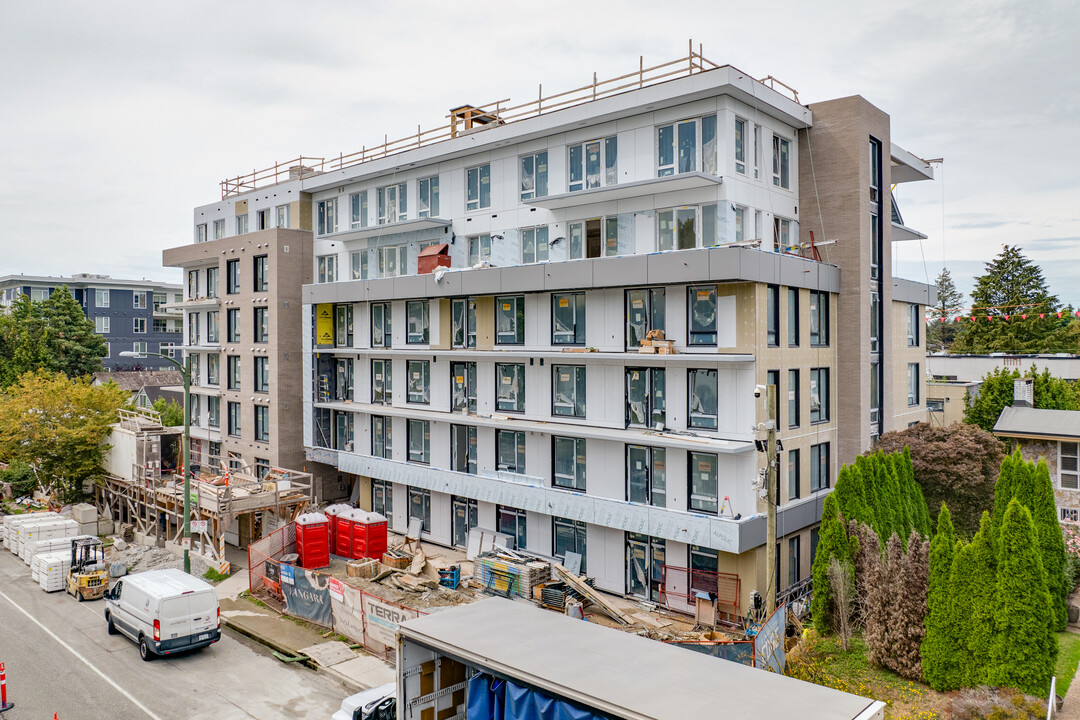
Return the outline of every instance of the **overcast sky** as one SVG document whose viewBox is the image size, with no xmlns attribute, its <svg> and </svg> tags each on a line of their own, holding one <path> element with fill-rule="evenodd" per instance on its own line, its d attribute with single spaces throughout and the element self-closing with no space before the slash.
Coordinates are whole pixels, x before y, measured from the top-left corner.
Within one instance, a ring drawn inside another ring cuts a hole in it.
<svg viewBox="0 0 1080 720">
<path fill-rule="evenodd" d="M 1042 266 L 1054 293 L 1080 305 L 1080 146 L 1074 134 L 1080 125 L 1080 3 L 1064 0 L 966 0 L 877 3 L 800 0 L 764 3 L 551 1 L 532 3 L 195 2 L 8 2 L 0 3 L 0 210 L 0 273 L 61 274 L 88 272 L 179 281 L 179 271 L 161 268 L 161 249 L 192 242 L 192 208 L 220 199 L 219 180 L 301 155 L 329 157 L 442 123 L 450 106 L 509 98 L 520 102 L 535 96 L 538 82 L 550 93 L 635 70 L 642 54 L 647 66 L 684 56 L 691 34 L 709 59 L 761 77 L 771 74 L 797 89 L 804 104 L 858 93 L 892 115 L 892 140 L 922 158 L 945 158 L 936 181 L 902 185 L 896 191 L 905 224 L 930 235 L 927 241 L 898 243 L 897 275 L 931 281 L 946 263 L 963 292 L 1004 243 L 1018 244 Z"/>
</svg>

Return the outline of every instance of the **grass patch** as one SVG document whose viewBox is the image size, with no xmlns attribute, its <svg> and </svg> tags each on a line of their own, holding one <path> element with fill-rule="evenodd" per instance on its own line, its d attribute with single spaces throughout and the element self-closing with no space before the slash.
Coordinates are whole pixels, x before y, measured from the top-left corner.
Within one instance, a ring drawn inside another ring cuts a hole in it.
<svg viewBox="0 0 1080 720">
<path fill-rule="evenodd" d="M 836 637 L 818 637 L 814 632 L 800 642 L 799 650 L 789 655 L 787 675 L 846 692 L 886 702 L 885 714 L 886 720 L 935 720 L 949 716 L 949 701 L 945 694 L 936 692 L 923 683 L 907 680 L 889 671 L 870 664 L 865 643 L 860 635 L 853 636 L 849 651 L 844 653 Z"/>
<path fill-rule="evenodd" d="M 263 608 L 269 609 L 266 603 L 254 597 L 250 594 L 250 590 L 243 590 L 238 596 L 239 599 L 244 599 L 251 602 L 257 606 Z"/>
<path fill-rule="evenodd" d="M 1061 632 L 1057 634 L 1058 648 L 1058 654 L 1055 669 L 1055 675 L 1057 680 L 1056 689 L 1057 694 L 1063 697 L 1072 681 L 1080 663 L 1080 635 L 1069 632 Z"/>
<path fill-rule="evenodd" d="M 228 578 L 231 574 L 222 574 L 213 568 L 208 568 L 203 577 L 211 582 L 220 582 Z"/>
</svg>

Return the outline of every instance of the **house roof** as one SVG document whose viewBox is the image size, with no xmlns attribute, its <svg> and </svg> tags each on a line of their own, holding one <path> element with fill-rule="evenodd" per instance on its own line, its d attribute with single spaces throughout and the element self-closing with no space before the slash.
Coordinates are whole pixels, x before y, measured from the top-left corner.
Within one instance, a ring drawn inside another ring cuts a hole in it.
<svg viewBox="0 0 1080 720">
<path fill-rule="evenodd" d="M 1033 437 L 1053 439 L 1062 438 L 1070 440 L 1080 439 L 1080 411 L 1056 410 L 1011 406 L 1004 408 L 993 430 L 994 434 L 1005 437 Z"/>
<path fill-rule="evenodd" d="M 182 406 L 183 404 L 183 391 L 173 387 L 165 387 L 145 386 L 142 390 L 151 404 L 155 403 L 158 399 L 163 399 L 167 402 L 174 402 Z"/>
<path fill-rule="evenodd" d="M 123 390 L 134 393 L 145 387 L 183 386 L 183 375 L 178 370 L 168 370 L 166 371 L 132 371 L 98 372 L 93 374 L 95 384 L 104 384 L 111 380 L 117 384 Z"/>
</svg>

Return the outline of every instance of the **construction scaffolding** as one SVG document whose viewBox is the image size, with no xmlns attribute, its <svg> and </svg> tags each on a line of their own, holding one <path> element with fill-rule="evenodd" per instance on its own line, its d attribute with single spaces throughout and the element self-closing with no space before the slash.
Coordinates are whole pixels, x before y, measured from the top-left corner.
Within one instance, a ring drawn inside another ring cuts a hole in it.
<svg viewBox="0 0 1080 720">
<path fill-rule="evenodd" d="M 184 541 L 183 482 L 180 465 L 176 459 L 182 455 L 182 427 L 163 427 L 158 413 L 140 409 L 134 411 L 122 410 L 119 423 L 113 426 L 111 445 L 105 460 L 105 480 L 95 487 L 95 502 L 100 512 L 110 513 L 115 523 L 132 525 L 137 533 L 182 546 Z M 273 468 L 259 479 L 247 465 L 228 465 L 228 459 L 207 456 L 208 462 L 190 468 L 191 551 L 200 554 L 217 568 L 224 560 L 225 537 L 232 534 L 233 544 L 244 547 L 281 525 L 292 521 L 314 502 L 311 473 Z M 266 523 L 271 512 L 276 523 Z"/>
</svg>

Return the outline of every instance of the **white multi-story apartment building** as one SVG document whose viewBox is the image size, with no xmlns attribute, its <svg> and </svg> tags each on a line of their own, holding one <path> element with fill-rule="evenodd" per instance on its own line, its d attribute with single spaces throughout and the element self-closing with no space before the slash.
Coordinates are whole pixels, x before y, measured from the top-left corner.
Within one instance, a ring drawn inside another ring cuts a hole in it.
<svg viewBox="0 0 1080 720">
<path fill-rule="evenodd" d="M 678 604 L 689 600 L 691 568 L 737 576 L 743 591 L 794 585 L 809 575 L 821 502 L 841 462 L 870 447 L 871 435 L 897 426 L 922 403 L 921 380 L 897 404 L 907 383 L 895 327 L 929 301 L 931 288 L 891 279 L 891 224 L 865 222 L 883 203 L 867 186 L 888 187 L 894 165 L 915 179 L 930 176 L 927 165 L 890 144 L 887 117 L 859 98 L 823 104 L 833 124 L 821 144 L 859 143 L 848 152 L 818 157 L 815 110 L 729 66 L 702 71 L 703 59 L 692 54 L 688 73 L 620 92 L 599 91 L 553 110 L 453 109 L 449 131 L 318 165 L 299 164 L 284 178 L 276 170 L 223 183 L 224 201 L 201 209 L 209 223 L 244 200 L 244 214 L 293 198 L 306 208 L 312 242 L 312 283 L 303 290 L 303 442 L 309 462 L 327 465 L 328 487 L 348 487 L 358 503 L 387 515 L 394 530 L 404 531 L 411 517 L 422 519 L 425 540 L 460 547 L 476 525 L 505 532 L 526 550 L 559 558 L 574 550 L 600 589 Z M 780 456 L 777 565 L 766 569 L 764 504 L 755 486 L 766 461 L 754 442 L 770 412 L 757 386 L 776 385 Z M 847 329 L 859 366 L 879 368 L 874 385 L 840 375 Z M 822 217 L 800 223 L 800 207 L 814 189 L 804 148 L 811 137 Z M 837 264 L 822 262 L 808 232 L 822 224 L 828 227 Z M 674 344 L 674 354 L 641 354 L 640 341 L 657 329 Z M 845 115 L 869 108 L 886 120 L 865 136 Z M 842 411 L 858 414 L 845 455 Z M 839 319 L 846 292 L 853 295 L 851 318 Z M 445 256 L 435 273 L 421 253 Z M 849 223 L 846 208 L 860 208 L 873 201 Z"/>
</svg>

